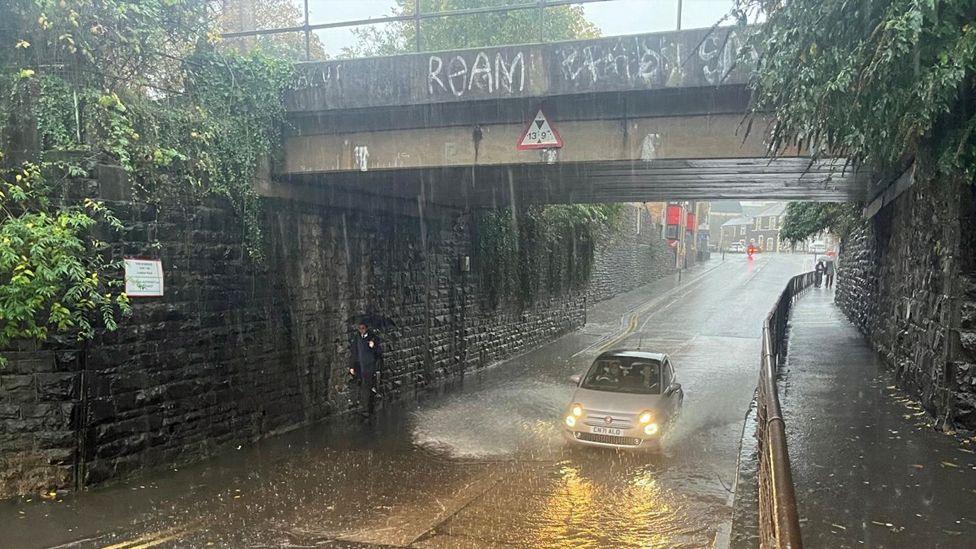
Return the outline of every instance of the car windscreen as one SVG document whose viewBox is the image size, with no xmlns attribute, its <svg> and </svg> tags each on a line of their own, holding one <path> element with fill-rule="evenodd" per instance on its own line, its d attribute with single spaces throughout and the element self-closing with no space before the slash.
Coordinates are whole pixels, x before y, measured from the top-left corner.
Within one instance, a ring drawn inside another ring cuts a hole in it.
<svg viewBox="0 0 976 549">
<path fill-rule="evenodd" d="M 657 361 L 639 358 L 613 357 L 597 359 L 586 375 L 581 386 L 586 389 L 641 394 L 659 394 L 661 390 L 661 364 Z"/>
</svg>

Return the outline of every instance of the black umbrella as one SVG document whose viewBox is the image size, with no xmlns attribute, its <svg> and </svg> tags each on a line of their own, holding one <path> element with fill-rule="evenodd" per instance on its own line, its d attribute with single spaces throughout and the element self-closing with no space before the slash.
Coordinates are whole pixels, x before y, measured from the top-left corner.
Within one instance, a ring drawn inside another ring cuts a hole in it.
<svg viewBox="0 0 976 549">
<path fill-rule="evenodd" d="M 396 323 L 391 319 L 385 316 L 374 313 L 365 313 L 351 316 L 346 320 L 347 323 L 355 325 L 362 324 L 366 324 L 368 327 L 382 330 L 396 327 Z"/>
</svg>

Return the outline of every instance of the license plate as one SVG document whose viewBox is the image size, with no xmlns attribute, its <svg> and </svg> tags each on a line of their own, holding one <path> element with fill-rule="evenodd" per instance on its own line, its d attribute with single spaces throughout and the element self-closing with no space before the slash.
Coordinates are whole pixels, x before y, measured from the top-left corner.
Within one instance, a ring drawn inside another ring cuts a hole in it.
<svg viewBox="0 0 976 549">
<path fill-rule="evenodd" d="M 590 431 L 595 434 L 599 434 L 619 436 L 622 434 L 622 430 L 617 428 L 612 428 L 593 426 Z"/>
</svg>

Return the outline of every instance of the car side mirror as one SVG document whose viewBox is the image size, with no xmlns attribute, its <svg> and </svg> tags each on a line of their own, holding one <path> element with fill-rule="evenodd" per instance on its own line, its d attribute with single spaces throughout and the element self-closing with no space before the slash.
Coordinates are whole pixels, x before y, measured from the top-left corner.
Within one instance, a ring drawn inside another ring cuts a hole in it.
<svg viewBox="0 0 976 549">
<path fill-rule="evenodd" d="M 580 384 L 581 380 L 581 375 L 577 374 L 574 374 L 569 377 L 570 382 L 577 386 Z"/>
<path fill-rule="evenodd" d="M 682 387 L 680 383 L 672 383 L 667 389 L 665 393 L 669 395 L 674 393 L 680 391 Z"/>
</svg>

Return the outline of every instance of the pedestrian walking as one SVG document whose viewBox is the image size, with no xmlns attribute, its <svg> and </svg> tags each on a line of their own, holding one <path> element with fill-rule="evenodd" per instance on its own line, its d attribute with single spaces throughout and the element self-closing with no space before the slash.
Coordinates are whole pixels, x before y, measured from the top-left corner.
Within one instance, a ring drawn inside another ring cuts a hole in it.
<svg viewBox="0 0 976 549">
<path fill-rule="evenodd" d="M 348 370 L 359 384 L 359 405 L 363 407 L 362 416 L 368 416 L 373 414 L 376 391 L 376 378 L 379 373 L 382 356 L 382 349 L 379 337 L 371 331 L 368 325 L 363 321 L 357 325 L 357 334 L 354 338 L 352 347 L 354 366 Z"/>
<path fill-rule="evenodd" d="M 823 282 L 824 274 L 826 270 L 826 267 L 823 260 L 819 260 L 816 264 L 815 269 L 815 287 L 820 288 Z"/>
<path fill-rule="evenodd" d="M 826 278 L 826 287 L 831 288 L 833 284 L 834 280 L 835 272 L 835 265 L 833 259 L 828 259 L 826 263 L 826 268 L 825 272 Z"/>
</svg>

